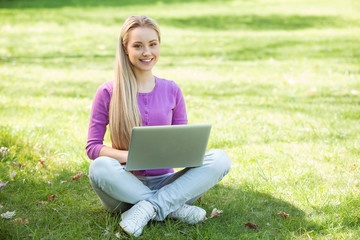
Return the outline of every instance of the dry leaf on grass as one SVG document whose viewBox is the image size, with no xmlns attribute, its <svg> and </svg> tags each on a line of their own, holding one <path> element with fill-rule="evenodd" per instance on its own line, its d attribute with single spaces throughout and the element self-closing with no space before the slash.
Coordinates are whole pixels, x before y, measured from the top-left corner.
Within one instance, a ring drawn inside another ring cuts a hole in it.
<svg viewBox="0 0 360 240">
<path fill-rule="evenodd" d="M 61 179 L 60 184 L 63 184 L 69 181 L 66 180 L 62 181 L 64 180 L 62 180 Z"/>
<path fill-rule="evenodd" d="M 0 181 L 0 191 L 7 185 L 8 181 L 4 182 Z"/>
<path fill-rule="evenodd" d="M 243 225 L 246 227 L 251 229 L 255 229 L 262 228 L 260 226 L 249 222 Z"/>
<path fill-rule="evenodd" d="M 45 167 L 45 165 L 44 161 L 40 160 L 39 159 L 39 163 L 44 167 Z"/>
<path fill-rule="evenodd" d="M 52 201 L 55 197 L 55 194 L 52 195 L 48 197 L 48 202 Z"/>
<path fill-rule="evenodd" d="M 289 218 L 290 216 L 290 215 L 284 212 L 279 212 L 278 215 L 285 218 Z"/>
<path fill-rule="evenodd" d="M 7 211 L 7 212 L 1 214 L 1 216 L 0 214 L 1 218 L 10 219 L 16 215 L 16 211 L 10 212 L 11 211 Z"/>
<path fill-rule="evenodd" d="M 27 218 L 17 218 L 11 222 L 16 223 L 18 223 L 23 225 L 24 224 L 28 224 L 29 223 Z"/>
<path fill-rule="evenodd" d="M 74 181 L 80 179 L 83 175 L 82 171 L 78 171 L 75 176 L 73 176 L 71 181 Z"/>
<path fill-rule="evenodd" d="M 211 213 L 209 218 L 213 218 L 219 216 L 222 212 L 223 214 L 223 210 L 219 210 L 216 208 L 215 207 L 212 211 L 212 213 Z"/>
</svg>

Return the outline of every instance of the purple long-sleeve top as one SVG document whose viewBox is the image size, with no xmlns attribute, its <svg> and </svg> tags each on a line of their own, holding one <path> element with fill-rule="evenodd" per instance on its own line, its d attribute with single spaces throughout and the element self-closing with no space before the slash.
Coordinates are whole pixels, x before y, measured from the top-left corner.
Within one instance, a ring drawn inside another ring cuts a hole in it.
<svg viewBox="0 0 360 240">
<path fill-rule="evenodd" d="M 138 105 L 142 118 L 142 125 L 145 126 L 172 125 L 178 125 L 187 124 L 187 117 L 185 103 L 180 87 L 175 82 L 155 77 L 155 87 L 150 93 L 138 93 Z M 87 144 L 86 147 L 87 154 L 90 159 L 96 159 L 99 155 L 101 148 L 105 146 L 103 143 L 107 125 L 109 124 L 109 110 L 110 102 L 113 90 L 113 81 L 102 84 L 99 88 L 98 88 L 93 101 L 89 124 Z M 151 176 L 160 175 L 173 172 L 173 169 L 154 169 L 152 170 L 136 171 L 135 175 Z"/>
</svg>

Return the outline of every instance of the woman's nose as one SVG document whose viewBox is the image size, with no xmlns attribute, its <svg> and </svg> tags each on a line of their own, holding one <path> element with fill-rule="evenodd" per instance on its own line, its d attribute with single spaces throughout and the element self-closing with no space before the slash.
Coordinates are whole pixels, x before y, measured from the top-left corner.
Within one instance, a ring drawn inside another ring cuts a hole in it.
<svg viewBox="0 0 360 240">
<path fill-rule="evenodd" d="M 150 55 L 150 52 L 148 47 L 145 47 L 143 53 L 144 56 L 146 56 Z"/>
</svg>

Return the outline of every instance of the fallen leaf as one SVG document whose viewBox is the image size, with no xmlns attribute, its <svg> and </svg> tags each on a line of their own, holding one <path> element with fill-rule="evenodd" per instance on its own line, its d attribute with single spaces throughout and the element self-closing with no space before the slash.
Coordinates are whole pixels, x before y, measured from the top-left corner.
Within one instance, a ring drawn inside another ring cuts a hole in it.
<svg viewBox="0 0 360 240">
<path fill-rule="evenodd" d="M 0 214 L 1 218 L 10 219 L 16 215 L 16 211 L 10 212 L 11 211 L 7 211 L 7 212 L 1 214 L 1 216 Z"/>
<path fill-rule="evenodd" d="M 50 202 L 44 201 L 39 201 L 38 204 L 43 205 L 45 205 L 49 203 Z"/>
<path fill-rule="evenodd" d="M 249 223 L 244 224 L 245 227 L 252 229 L 256 229 L 261 228 L 260 226 L 249 222 Z"/>
<path fill-rule="evenodd" d="M 75 176 L 73 176 L 71 181 L 74 181 L 80 179 L 83 175 L 82 171 L 78 171 Z"/>
<path fill-rule="evenodd" d="M 290 215 L 284 212 L 279 212 L 278 215 L 285 218 L 289 218 L 290 216 Z"/>
<path fill-rule="evenodd" d="M 200 195 L 202 196 L 198 198 L 198 201 L 203 201 L 204 197 L 204 195 Z"/>
<path fill-rule="evenodd" d="M 22 224 L 28 224 L 29 223 L 27 218 L 17 218 L 11 222 Z"/>
<path fill-rule="evenodd" d="M 212 211 L 212 213 L 211 213 L 209 218 L 213 218 L 219 216 L 222 212 L 223 214 L 223 210 L 219 210 L 216 208 L 215 207 Z"/>
<path fill-rule="evenodd" d="M 64 180 L 62 180 L 61 179 L 60 184 L 63 184 L 69 181 L 66 180 L 62 181 Z"/>
<path fill-rule="evenodd" d="M 39 163 L 44 167 L 45 167 L 45 165 L 44 161 L 40 160 L 39 159 Z"/>
<path fill-rule="evenodd" d="M 119 239 L 120 239 L 120 233 L 118 231 L 116 234 L 115 232 L 115 237 Z"/>
<path fill-rule="evenodd" d="M 55 194 L 52 195 L 48 197 L 48 202 L 52 201 L 55 197 Z"/>
<path fill-rule="evenodd" d="M 7 185 L 8 181 L 4 182 L 0 181 L 0 191 Z"/>
</svg>

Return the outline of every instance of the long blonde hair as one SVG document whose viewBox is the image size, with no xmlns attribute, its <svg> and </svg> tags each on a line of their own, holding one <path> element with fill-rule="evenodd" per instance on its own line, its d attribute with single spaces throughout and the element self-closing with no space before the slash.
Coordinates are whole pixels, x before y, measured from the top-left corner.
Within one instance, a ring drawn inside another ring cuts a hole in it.
<svg viewBox="0 0 360 240">
<path fill-rule="evenodd" d="M 122 150 L 128 150 L 132 127 L 142 125 L 141 116 L 138 106 L 137 100 L 138 96 L 138 90 L 136 78 L 133 70 L 132 65 L 126 52 L 130 31 L 138 27 L 149 27 L 156 31 L 160 42 L 160 31 L 156 22 L 147 16 L 135 15 L 127 18 L 123 24 L 119 38 L 116 55 L 115 70 L 115 77 L 113 85 L 113 92 L 110 104 L 109 113 L 109 123 L 110 137 L 114 148 Z"/>
</svg>

